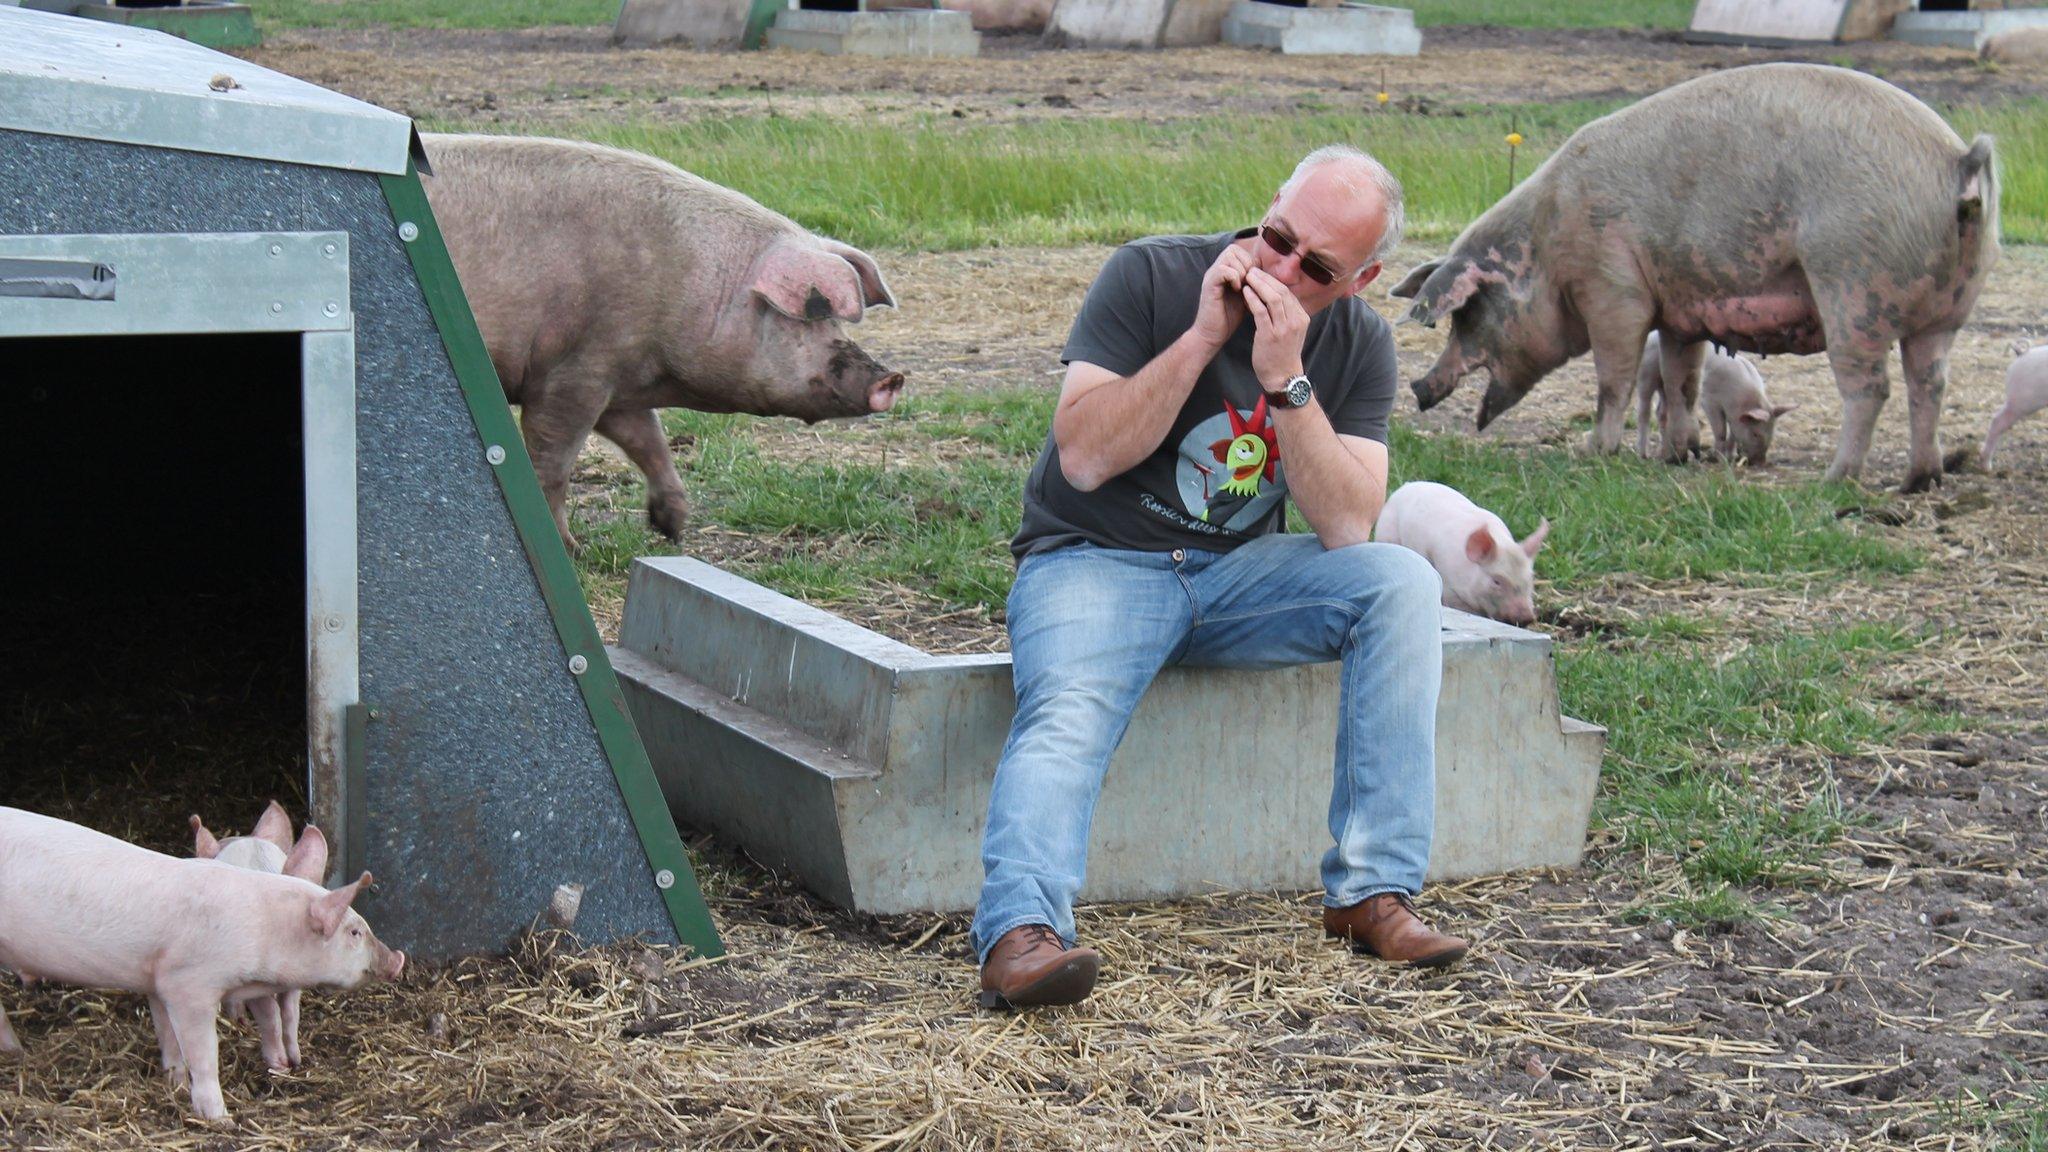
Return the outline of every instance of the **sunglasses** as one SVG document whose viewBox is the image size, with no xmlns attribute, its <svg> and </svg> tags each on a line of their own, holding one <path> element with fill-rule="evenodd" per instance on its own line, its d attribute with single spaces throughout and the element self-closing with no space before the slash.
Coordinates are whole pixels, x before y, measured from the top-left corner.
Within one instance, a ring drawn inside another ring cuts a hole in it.
<svg viewBox="0 0 2048 1152">
<path fill-rule="evenodd" d="M 1318 284 L 1327 285 L 1340 278 L 1340 274 L 1330 268 L 1317 257 L 1304 251 L 1300 256 L 1300 266 L 1305 275 Z M 1264 243 L 1282 258 L 1294 254 L 1297 246 L 1295 241 L 1269 224 L 1261 224 L 1260 235 Z"/>
</svg>

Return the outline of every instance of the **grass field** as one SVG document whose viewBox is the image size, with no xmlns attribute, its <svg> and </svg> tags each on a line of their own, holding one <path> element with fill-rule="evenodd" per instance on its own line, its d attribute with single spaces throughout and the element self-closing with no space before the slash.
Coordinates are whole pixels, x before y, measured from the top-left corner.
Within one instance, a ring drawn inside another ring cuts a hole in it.
<svg viewBox="0 0 2048 1152">
<path fill-rule="evenodd" d="M 1446 241 L 1498 199 L 1508 187 L 1507 133 L 1512 126 L 1525 138 L 1516 158 L 1517 178 L 1524 178 L 1580 125 L 1620 106 L 1618 102 L 1435 109 L 1432 115 L 1361 110 L 1369 95 L 1354 92 L 1342 108 L 1333 97 L 1303 98 L 1298 114 L 1252 118 L 1207 118 L 1164 123 L 1102 119 L 967 125 L 935 118 L 908 129 L 815 117 L 750 117 L 677 124 L 589 123 L 576 135 L 653 154 L 754 197 L 811 227 L 859 245 L 903 249 L 956 249 L 1000 245 L 1114 243 L 1149 233 L 1217 230 L 1244 225 L 1246 208 L 1270 197 L 1273 178 L 1315 145 L 1344 140 L 1372 151 L 1405 181 L 1412 238 Z M 1986 130 L 1999 138 L 2004 236 L 2015 243 L 2048 240 L 2048 107 L 2034 103 L 1948 111 L 1963 136 Z"/>
<path fill-rule="evenodd" d="M 255 0 L 256 16 L 265 27 L 363 27 L 370 26 L 505 29 L 560 25 L 609 25 L 618 15 L 621 0 Z M 1411 4 L 1419 25 L 1484 24 L 1543 28 L 1612 26 L 1669 29 L 1683 28 L 1689 21 L 1693 0 L 1413 0 Z"/>
</svg>

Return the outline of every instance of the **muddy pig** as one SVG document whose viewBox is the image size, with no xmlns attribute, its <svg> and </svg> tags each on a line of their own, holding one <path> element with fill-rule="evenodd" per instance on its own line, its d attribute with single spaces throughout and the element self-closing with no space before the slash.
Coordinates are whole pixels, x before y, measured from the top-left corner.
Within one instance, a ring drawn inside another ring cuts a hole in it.
<svg viewBox="0 0 2048 1152">
<path fill-rule="evenodd" d="M 1485 368 L 1491 379 L 1477 413 L 1482 430 L 1570 357 L 1592 350 L 1599 389 L 1590 449 L 1615 452 L 1648 333 L 1658 332 L 1665 343 L 1663 441 L 1667 459 L 1682 459 L 1699 438 L 1690 405 L 1708 343 L 1757 354 L 1826 352 L 1845 409 L 1829 479 L 1858 476 L 1889 387 L 1886 358 L 1897 343 L 1907 379 L 1911 435 L 1905 491 L 1938 482 L 1942 466 L 1937 430 L 1950 348 L 1998 255 L 1998 186 L 1990 136 L 1966 146 L 1936 113 L 1900 89 L 1862 73 L 1818 65 L 1775 63 L 1723 70 L 1687 81 L 1579 128 L 1527 179 L 1465 230 L 1445 257 L 1416 268 L 1392 293 L 1415 300 L 1406 317 L 1432 326 L 1449 316 L 1453 330 L 1436 364 L 1411 386 L 1424 410 L 1443 400 L 1468 373 Z"/>
<path fill-rule="evenodd" d="M 260 872 L 295 876 L 318 884 L 324 877 L 329 849 L 323 834 L 310 823 L 295 843 L 288 813 L 273 799 L 249 835 L 219 840 L 206 829 L 200 815 L 191 816 L 189 822 L 195 838 L 194 856 Z M 266 1065 L 281 1072 L 302 1064 L 298 1030 L 302 991 L 295 989 L 280 993 L 261 992 L 244 999 L 228 998 L 227 1010 L 230 1017 L 239 1017 L 245 1009 L 253 1016 Z"/>
<path fill-rule="evenodd" d="M 656 410 L 664 407 L 791 416 L 808 421 L 886 411 L 905 384 L 903 374 L 882 366 L 843 333 L 872 306 L 896 303 L 875 261 L 863 251 L 813 234 L 746 197 L 651 157 L 598 145 L 541 138 L 426 135 L 423 140 L 432 170 L 422 183 L 508 400 L 521 406 L 524 441 L 562 537 L 573 547 L 564 501 L 575 456 L 592 430 L 617 444 L 647 478 L 650 524 L 673 539 L 685 523 L 688 502 Z"/>
<path fill-rule="evenodd" d="M 2048 344 L 2030 348 L 2027 341 L 2016 341 L 2010 346 L 2015 358 L 2006 372 L 2006 399 L 2003 406 L 1994 416 L 1981 453 L 1981 466 L 1988 471 L 1999 440 L 2016 422 L 2048 406 Z"/>
<path fill-rule="evenodd" d="M 172 858 L 61 820 L 0 806 L 0 967 L 28 977 L 147 995 L 165 1069 L 175 1083 L 189 1082 L 192 1112 L 209 1121 L 227 1118 L 218 1075 L 217 1011 L 224 1000 L 322 985 L 352 988 L 367 980 L 399 978 L 405 957 L 382 944 L 350 905 L 371 878 L 368 873 L 333 893 L 299 877 L 260 873 L 211 860 Z M 20 1053 L 20 1043 L 0 1010 L 0 1056 Z"/>
<path fill-rule="evenodd" d="M 1536 619 L 1533 601 L 1533 561 L 1550 528 L 1547 518 L 1526 538 L 1518 543 L 1499 516 L 1480 507 L 1456 489 L 1434 482 L 1412 481 L 1400 485 L 1384 504 L 1373 531 L 1375 541 L 1402 545 L 1426 557 L 1441 576 L 1444 605 L 1511 624 L 1528 625 Z"/>
<path fill-rule="evenodd" d="M 1714 436 L 1714 451 L 1723 459 L 1739 457 L 1753 467 L 1765 467 L 1777 418 L 1793 410 L 1797 405 L 1771 405 L 1760 373 L 1753 363 L 1725 350 L 1717 348 L 1704 358 L 1699 383 L 1699 402 Z M 1638 408 L 1638 455 L 1648 456 L 1647 444 L 1653 402 L 1660 416 L 1666 393 L 1659 335 L 1652 332 L 1645 347 L 1636 385 Z"/>
</svg>

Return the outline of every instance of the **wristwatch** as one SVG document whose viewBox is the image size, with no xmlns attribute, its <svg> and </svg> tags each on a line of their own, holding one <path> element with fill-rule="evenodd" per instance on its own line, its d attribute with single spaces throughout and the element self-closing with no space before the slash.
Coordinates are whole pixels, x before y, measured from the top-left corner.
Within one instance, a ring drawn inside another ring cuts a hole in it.
<svg viewBox="0 0 2048 1152">
<path fill-rule="evenodd" d="M 1298 408 L 1306 406 L 1311 400 L 1313 393 L 1311 382 L 1306 375 L 1298 374 L 1288 379 L 1278 390 L 1268 391 L 1264 394 L 1272 408 Z"/>
</svg>

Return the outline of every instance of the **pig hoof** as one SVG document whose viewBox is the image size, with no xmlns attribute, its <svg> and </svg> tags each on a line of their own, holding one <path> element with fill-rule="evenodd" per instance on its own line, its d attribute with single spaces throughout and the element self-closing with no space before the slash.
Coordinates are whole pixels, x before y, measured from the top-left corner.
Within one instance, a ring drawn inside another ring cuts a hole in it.
<svg viewBox="0 0 2048 1152">
<path fill-rule="evenodd" d="M 672 541 L 679 540 L 688 517 L 688 503 L 680 498 L 660 501 L 650 501 L 648 509 L 650 527 Z"/>
<path fill-rule="evenodd" d="M 1909 474 L 1901 485 L 1899 492 L 1908 495 L 1926 492 L 1942 483 L 1942 475 L 1938 470 L 1930 473 Z"/>
</svg>

